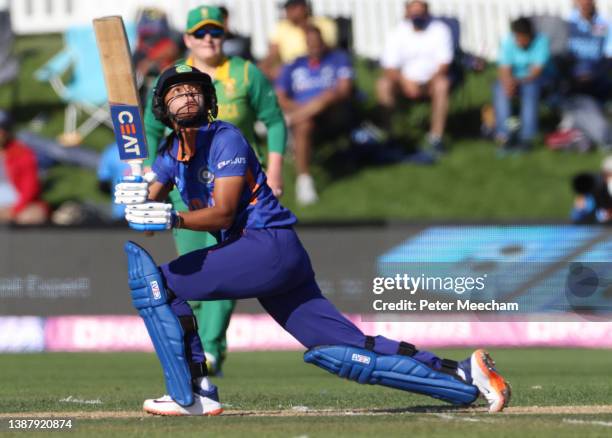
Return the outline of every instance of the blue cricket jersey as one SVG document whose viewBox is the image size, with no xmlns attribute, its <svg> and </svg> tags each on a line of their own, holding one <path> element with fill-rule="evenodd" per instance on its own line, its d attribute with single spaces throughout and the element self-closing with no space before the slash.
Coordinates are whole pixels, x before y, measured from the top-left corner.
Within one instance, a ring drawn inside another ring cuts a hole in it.
<svg viewBox="0 0 612 438">
<path fill-rule="evenodd" d="M 153 165 L 153 171 L 158 175 L 158 181 L 164 184 L 171 183 L 177 188 L 185 204 L 192 210 L 215 206 L 213 196 L 216 178 L 239 176 L 247 177 L 233 225 L 228 229 L 221 230 L 218 236 L 220 242 L 239 233 L 244 229 L 256 229 L 291 226 L 298 221 L 292 212 L 281 205 L 268 185 L 266 176 L 251 146 L 236 127 L 226 122 L 215 121 L 198 129 L 196 140 L 196 153 L 187 163 L 176 160 L 178 149 L 178 139 L 174 139 L 172 146 L 168 151 L 159 155 Z"/>
<path fill-rule="evenodd" d="M 284 66 L 276 82 L 276 87 L 282 90 L 291 98 L 300 103 L 305 103 L 329 89 L 333 88 L 340 79 L 351 79 L 355 76 L 349 54 L 339 49 L 327 52 L 317 64 L 313 64 L 307 56 L 299 57 L 292 63 Z"/>
</svg>

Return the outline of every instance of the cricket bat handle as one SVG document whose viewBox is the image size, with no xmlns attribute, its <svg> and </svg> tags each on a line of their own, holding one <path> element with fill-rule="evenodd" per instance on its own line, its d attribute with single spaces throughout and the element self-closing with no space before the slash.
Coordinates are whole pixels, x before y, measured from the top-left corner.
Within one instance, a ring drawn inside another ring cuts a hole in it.
<svg viewBox="0 0 612 438">
<path fill-rule="evenodd" d="M 142 160 L 129 160 L 128 163 L 131 169 L 131 172 L 132 176 L 139 176 L 139 177 L 143 175 L 143 164 Z"/>
</svg>

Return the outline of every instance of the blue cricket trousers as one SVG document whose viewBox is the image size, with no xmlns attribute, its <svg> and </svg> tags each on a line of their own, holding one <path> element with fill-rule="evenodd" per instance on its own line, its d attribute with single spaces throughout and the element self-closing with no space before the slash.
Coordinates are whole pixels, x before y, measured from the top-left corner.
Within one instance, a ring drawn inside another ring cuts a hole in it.
<svg viewBox="0 0 612 438">
<path fill-rule="evenodd" d="M 336 309 L 322 294 L 316 282 L 310 259 L 293 228 L 247 229 L 241 236 L 210 248 L 198 250 L 184 255 L 167 264 L 160 266 L 168 287 L 176 296 L 170 305 L 177 316 L 192 316 L 192 311 L 187 301 L 226 299 L 240 299 L 257 298 L 266 311 L 287 331 L 307 348 L 323 345 L 346 345 L 361 348 L 365 346 L 365 335 Z M 376 336 L 374 351 L 380 354 L 396 354 L 400 342 L 380 336 Z M 188 341 L 191 351 L 192 362 L 204 362 L 203 348 L 197 333 L 193 333 Z M 436 369 L 440 368 L 441 360 L 430 352 L 419 351 L 414 358 Z"/>
</svg>

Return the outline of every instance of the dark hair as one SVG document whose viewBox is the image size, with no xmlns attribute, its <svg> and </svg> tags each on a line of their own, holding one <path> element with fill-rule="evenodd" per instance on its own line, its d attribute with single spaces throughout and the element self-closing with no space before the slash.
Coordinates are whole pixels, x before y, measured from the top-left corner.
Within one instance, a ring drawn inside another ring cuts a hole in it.
<svg viewBox="0 0 612 438">
<path fill-rule="evenodd" d="M 219 10 L 221 11 L 221 16 L 222 14 L 223 19 L 227 19 L 229 15 L 229 11 L 227 7 L 225 6 L 219 6 Z"/>
<path fill-rule="evenodd" d="M 511 30 L 513 33 L 524 34 L 528 35 L 533 38 L 534 34 L 534 28 L 532 22 L 527 17 L 521 17 L 511 22 Z"/>
<path fill-rule="evenodd" d="M 308 24 L 305 29 L 305 33 L 314 33 L 318 34 L 322 39 L 323 37 L 321 29 L 317 26 L 313 24 Z"/>
</svg>

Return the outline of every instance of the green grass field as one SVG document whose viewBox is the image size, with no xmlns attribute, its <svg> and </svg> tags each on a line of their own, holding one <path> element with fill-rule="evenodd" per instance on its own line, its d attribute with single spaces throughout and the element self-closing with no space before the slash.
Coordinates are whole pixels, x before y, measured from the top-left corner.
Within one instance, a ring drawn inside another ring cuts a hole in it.
<svg viewBox="0 0 612 438">
<path fill-rule="evenodd" d="M 27 417 L 48 418 L 53 415 L 63 418 L 73 418 L 73 430 L 66 436 L 173 436 L 273 436 L 286 437 L 309 436 L 436 436 L 565 437 L 610 436 L 612 424 L 612 382 L 611 375 L 612 351 L 600 350 L 515 349 L 493 351 L 499 369 L 513 384 L 512 406 L 503 414 L 487 415 L 483 406 L 469 409 L 457 409 L 432 399 L 382 387 L 360 385 L 340 379 L 303 362 L 299 352 L 231 353 L 223 377 L 214 379 L 226 409 L 222 416 L 211 418 L 170 418 L 146 416 L 139 411 L 143 399 L 161 395 L 164 391 L 158 364 L 153 354 L 0 354 L 0 394 L 0 430 L 10 436 L 7 426 L 8 418 Z M 467 355 L 469 350 L 444 350 L 442 356 L 459 358 Z M 16 431 L 13 436 L 25 436 L 24 432 Z"/>
<path fill-rule="evenodd" d="M 321 198 L 319 204 L 306 208 L 298 208 L 294 201 L 294 171 L 290 156 L 285 167 L 286 192 L 282 202 L 304 220 L 343 220 L 366 219 L 495 221 L 500 220 L 567 220 L 572 198 L 569 181 L 572 175 L 580 171 L 598 169 L 603 156 L 601 152 L 587 154 L 550 152 L 540 143 L 532 153 L 498 159 L 493 143 L 479 138 L 479 112 L 482 105 L 491 101 L 490 86 L 496 74 L 493 67 L 483 73 L 468 75 L 466 82 L 453 93 L 448 130 L 448 143 L 452 150 L 434 166 L 423 167 L 412 164 L 398 164 L 386 166 L 354 165 L 330 154 L 335 149 L 333 144 L 319 144 L 313 168 Z M 16 49 L 23 59 L 16 115 L 21 127 L 27 128 L 28 122 L 38 114 L 48 119 L 40 132 L 51 139 L 61 132 L 63 125 L 63 107 L 48 84 L 35 81 L 32 74 L 62 47 L 60 35 L 19 37 Z M 66 166 L 57 166 L 48 173 L 44 197 L 55 206 L 66 200 L 109 202 L 97 189 L 95 173 Z M 408 135 L 407 149 L 421 141 L 427 129 L 429 104 L 418 104 L 399 113 L 394 120 L 395 131 Z M 363 108 L 372 110 L 374 84 L 378 72 L 360 60 L 357 64 L 357 83 L 367 97 Z M 85 145 L 99 151 L 114 138 L 108 128 L 100 128 L 84 140 Z M 5 86 L 0 91 L 0 107 L 8 106 L 10 91 Z M 544 126 L 552 129 L 555 120 L 547 109 L 543 108 Z"/>
</svg>

